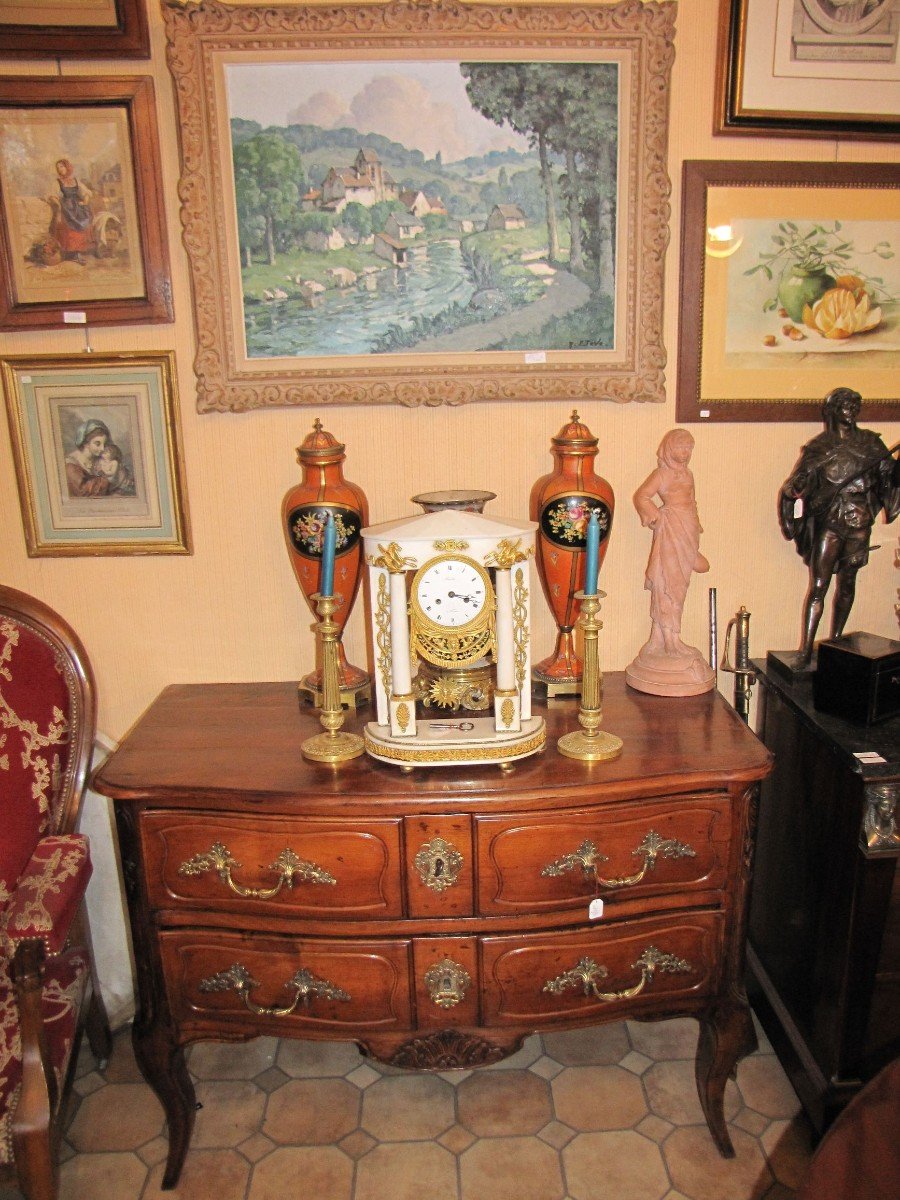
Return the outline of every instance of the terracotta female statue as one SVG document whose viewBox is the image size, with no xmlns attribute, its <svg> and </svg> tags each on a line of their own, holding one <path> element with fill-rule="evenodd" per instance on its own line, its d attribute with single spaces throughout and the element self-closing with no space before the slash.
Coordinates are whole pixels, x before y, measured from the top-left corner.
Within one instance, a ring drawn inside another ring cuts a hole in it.
<svg viewBox="0 0 900 1200">
<path fill-rule="evenodd" d="M 653 529 L 653 539 L 645 577 L 645 588 L 650 591 L 651 634 L 649 639 L 626 671 L 626 680 L 632 687 L 650 694 L 684 696 L 704 692 L 714 687 L 715 673 L 698 650 L 685 644 L 681 638 L 681 619 L 692 573 L 709 571 L 709 563 L 699 550 L 701 528 L 696 506 L 693 475 L 688 466 L 694 446 L 693 436 L 686 429 L 674 429 L 665 435 L 658 450 L 658 466 L 635 492 L 633 500 L 643 526 Z"/>
</svg>

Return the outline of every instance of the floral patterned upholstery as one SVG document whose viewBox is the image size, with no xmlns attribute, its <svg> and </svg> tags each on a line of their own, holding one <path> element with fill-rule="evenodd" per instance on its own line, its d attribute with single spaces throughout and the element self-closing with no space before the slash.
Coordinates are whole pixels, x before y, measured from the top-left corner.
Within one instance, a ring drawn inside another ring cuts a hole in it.
<svg viewBox="0 0 900 1200">
<path fill-rule="evenodd" d="M 43 992 L 44 1022 L 47 1033 L 50 1057 L 57 1080 L 57 1086 L 61 1088 L 73 1046 L 78 1015 L 83 999 L 88 971 L 88 961 L 82 950 L 74 949 L 47 961 Z M 22 1051 L 16 997 L 6 964 L 0 965 L 0 1163 L 7 1164 L 13 1161 L 12 1136 L 12 1123 L 22 1079 Z"/>
<path fill-rule="evenodd" d="M 94 684 L 85 652 L 74 633 L 56 613 L 32 598 L 0 584 L 0 856 L 0 1169 L 15 1174 L 26 1198 L 57 1196 L 54 1125 L 89 997 L 93 1019 L 88 1026 L 92 1044 L 108 1044 L 108 1028 L 99 998 L 92 994 L 92 969 L 86 948 L 70 943 L 70 934 L 82 928 L 79 913 L 91 871 L 88 839 L 74 831 L 84 790 L 95 730 Z M 33 1040 L 39 1053 L 27 1052 Z"/>
</svg>

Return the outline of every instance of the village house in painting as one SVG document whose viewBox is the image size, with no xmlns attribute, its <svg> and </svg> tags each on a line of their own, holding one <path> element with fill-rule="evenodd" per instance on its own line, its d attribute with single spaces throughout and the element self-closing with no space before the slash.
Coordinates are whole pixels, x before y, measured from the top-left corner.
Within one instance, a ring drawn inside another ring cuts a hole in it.
<svg viewBox="0 0 900 1200">
<path fill-rule="evenodd" d="M 391 213 L 385 223 L 384 232 L 396 239 L 412 239 L 425 232 L 425 226 L 419 218 L 411 213 Z"/>
<path fill-rule="evenodd" d="M 407 247 L 402 243 L 386 233 L 382 232 L 376 234 L 374 240 L 374 253 L 379 257 L 391 263 L 397 267 L 407 267 Z"/>
<path fill-rule="evenodd" d="M 526 223 L 525 214 L 519 206 L 514 204 L 496 204 L 490 213 L 486 225 L 487 230 L 508 230 L 524 228 Z"/>
<path fill-rule="evenodd" d="M 324 210 L 339 213 L 352 201 L 368 207 L 386 201 L 399 199 L 399 188 L 390 173 L 385 170 L 376 152 L 369 149 L 361 148 L 350 168 L 331 167 L 323 183 L 320 207 Z"/>
</svg>

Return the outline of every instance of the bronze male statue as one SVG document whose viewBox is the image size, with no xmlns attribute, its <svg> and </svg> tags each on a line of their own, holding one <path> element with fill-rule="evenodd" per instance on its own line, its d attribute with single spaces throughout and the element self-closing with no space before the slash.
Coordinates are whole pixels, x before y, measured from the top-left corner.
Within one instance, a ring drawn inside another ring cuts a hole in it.
<svg viewBox="0 0 900 1200">
<path fill-rule="evenodd" d="M 815 636 L 832 576 L 836 579 L 832 616 L 831 638 L 842 634 L 855 596 L 856 574 L 868 560 L 871 528 L 882 509 L 889 523 L 900 513 L 900 460 L 894 458 L 900 444 L 888 450 L 879 434 L 856 426 L 862 400 L 859 393 L 843 386 L 830 391 L 823 403 L 825 430 L 805 445 L 791 475 L 782 486 L 779 496 L 779 519 L 783 535 L 794 542 L 810 571 L 810 586 L 804 603 L 802 643 L 796 659 L 798 667 L 810 664 Z"/>
</svg>

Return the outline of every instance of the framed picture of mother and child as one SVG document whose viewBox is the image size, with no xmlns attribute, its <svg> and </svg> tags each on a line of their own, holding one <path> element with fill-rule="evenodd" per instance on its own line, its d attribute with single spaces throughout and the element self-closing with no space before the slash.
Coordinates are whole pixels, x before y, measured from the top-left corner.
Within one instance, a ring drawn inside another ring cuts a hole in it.
<svg viewBox="0 0 900 1200">
<path fill-rule="evenodd" d="M 91 354 L 88 363 L 83 356 L 11 356 L 0 360 L 28 555 L 32 557 L 86 555 L 191 554 L 180 438 L 173 354 L 165 353 Z"/>
</svg>

